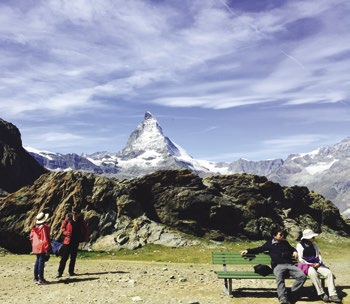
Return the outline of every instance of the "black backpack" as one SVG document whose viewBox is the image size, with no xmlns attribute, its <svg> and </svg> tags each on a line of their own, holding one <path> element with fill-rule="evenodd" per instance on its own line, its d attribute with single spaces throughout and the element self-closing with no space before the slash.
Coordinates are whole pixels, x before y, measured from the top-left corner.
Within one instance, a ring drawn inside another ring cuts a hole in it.
<svg viewBox="0 0 350 304">
<path fill-rule="evenodd" d="M 259 274 L 263 276 L 266 276 L 273 273 L 272 268 L 267 265 L 261 264 L 259 264 L 254 266 L 254 272 Z"/>
</svg>

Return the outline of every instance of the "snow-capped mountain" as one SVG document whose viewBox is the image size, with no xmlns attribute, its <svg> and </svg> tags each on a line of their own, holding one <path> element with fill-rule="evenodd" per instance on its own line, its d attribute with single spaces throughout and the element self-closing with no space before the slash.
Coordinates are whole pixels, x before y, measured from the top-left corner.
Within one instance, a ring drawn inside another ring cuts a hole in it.
<svg viewBox="0 0 350 304">
<path fill-rule="evenodd" d="M 289 155 L 285 161 L 279 159 L 268 161 L 262 161 L 254 162 L 243 160 L 239 160 L 230 164 L 230 173 L 239 173 L 243 172 L 267 176 L 266 177 L 271 180 L 285 186 L 292 186 L 294 185 L 305 186 L 314 191 L 321 194 L 326 198 L 335 203 L 343 215 L 350 216 L 350 136 L 331 147 L 323 147 L 308 153 Z"/>
<path fill-rule="evenodd" d="M 251 161 L 244 159 L 240 159 L 231 163 L 222 162 L 218 163 L 194 159 L 181 147 L 164 135 L 162 129 L 155 118 L 147 111 L 144 119 L 131 134 L 124 149 L 117 153 L 103 152 L 98 152 L 88 155 L 68 154 L 64 155 L 45 151 L 39 151 L 26 147 L 27 151 L 43 166 L 51 170 L 79 170 L 121 178 L 130 178 L 139 177 L 159 170 L 187 168 L 202 176 L 216 174 L 248 173 L 265 176 L 271 180 L 285 186 L 291 186 L 295 185 L 304 186 L 321 194 L 326 198 L 334 202 L 343 214 L 350 217 L 350 137 L 331 147 L 323 147 L 309 153 L 301 154 L 292 154 L 285 160 L 280 159 L 257 161 Z"/>
<path fill-rule="evenodd" d="M 36 159 L 39 164 L 48 169 L 52 171 L 57 171 L 78 170 L 91 172 L 99 174 L 102 174 L 103 172 L 100 167 L 95 165 L 86 158 L 73 153 L 71 154 L 63 154 L 46 151 L 41 151 L 28 146 L 24 147 L 27 151 L 31 155 Z"/>
<path fill-rule="evenodd" d="M 150 112 L 146 112 L 144 119 L 131 134 L 124 149 L 118 153 L 102 152 L 98 152 L 88 155 L 69 154 L 65 155 L 44 151 L 38 151 L 29 147 L 25 147 L 30 154 L 43 166 L 51 170 L 79 170 L 123 178 L 142 176 L 163 169 L 177 169 L 186 168 L 198 173 L 211 171 L 188 154 L 183 148 L 171 141 L 168 137 L 164 136 L 162 129 Z"/>
</svg>

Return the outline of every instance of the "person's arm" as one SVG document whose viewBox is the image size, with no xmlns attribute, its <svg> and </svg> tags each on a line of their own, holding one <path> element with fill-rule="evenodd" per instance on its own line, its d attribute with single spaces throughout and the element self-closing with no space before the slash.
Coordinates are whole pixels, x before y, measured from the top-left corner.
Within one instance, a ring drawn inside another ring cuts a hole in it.
<svg viewBox="0 0 350 304">
<path fill-rule="evenodd" d="M 312 245 L 314 246 L 316 253 L 316 257 L 318 257 L 320 261 L 320 263 L 322 263 L 322 259 L 318 246 L 315 244 Z"/>
<path fill-rule="evenodd" d="M 298 256 L 298 258 L 299 262 L 306 263 L 308 263 L 304 260 L 303 259 L 303 253 L 304 249 L 302 245 L 299 242 L 296 247 L 297 252 Z"/>
<path fill-rule="evenodd" d="M 253 248 L 251 248 L 241 251 L 241 255 L 252 254 L 258 254 L 266 251 L 270 251 L 269 250 L 268 242 L 267 242 L 261 246 Z"/>
<path fill-rule="evenodd" d="M 45 224 L 43 231 L 43 250 L 45 253 L 49 253 L 51 251 L 51 247 L 50 232 L 50 228 L 46 225 Z"/>
<path fill-rule="evenodd" d="M 291 253 L 292 251 L 292 256 L 296 259 L 298 259 L 299 255 L 297 249 L 290 245 L 289 242 L 288 243 L 290 247 Z"/>
<path fill-rule="evenodd" d="M 67 218 L 62 222 L 61 229 L 62 233 L 65 237 L 69 237 L 71 236 L 71 232 L 69 230 L 68 232 L 67 226 L 68 222 L 68 218 Z"/>
<path fill-rule="evenodd" d="M 83 234 L 84 240 L 85 242 L 89 242 L 90 239 L 89 234 L 89 230 L 86 222 L 83 218 L 82 220 L 82 224 L 83 226 L 84 236 Z"/>
<path fill-rule="evenodd" d="M 319 259 L 319 262 L 314 264 L 314 267 L 317 268 L 321 266 L 322 264 L 322 258 L 321 256 L 317 245 L 313 243 L 314 248 L 316 253 L 316 256 L 315 257 Z"/>
</svg>

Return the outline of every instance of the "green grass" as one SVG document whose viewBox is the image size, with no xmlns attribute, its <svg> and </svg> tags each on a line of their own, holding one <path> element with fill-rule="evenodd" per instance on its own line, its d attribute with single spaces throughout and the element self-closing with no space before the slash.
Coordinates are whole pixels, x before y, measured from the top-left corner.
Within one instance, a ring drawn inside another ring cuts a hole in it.
<svg viewBox="0 0 350 304">
<path fill-rule="evenodd" d="M 240 251 L 249 248 L 259 246 L 264 242 L 262 241 L 240 242 L 230 242 L 216 243 L 204 241 L 202 245 L 174 248 L 158 245 L 147 245 L 141 248 L 134 250 L 130 250 L 124 249 L 116 251 L 104 252 L 96 252 L 80 251 L 78 257 L 82 259 L 116 259 L 132 261 L 155 262 L 191 263 L 195 264 L 199 263 L 206 264 L 211 264 L 211 251 Z M 349 258 L 350 246 L 350 238 L 346 238 L 331 236 L 333 235 L 321 236 L 317 239 L 317 243 L 320 249 L 322 255 L 325 260 L 343 260 Z M 294 247 L 298 243 L 295 241 L 289 241 Z"/>
<path fill-rule="evenodd" d="M 215 250 L 233 250 L 238 251 L 247 248 L 248 243 L 212 243 L 204 241 L 204 244 L 195 246 L 190 246 L 174 248 L 160 245 L 156 245 L 150 244 L 135 250 L 130 250 L 124 249 L 116 251 L 104 252 L 96 252 L 80 251 L 78 256 L 79 258 L 98 259 L 117 259 L 137 261 L 160 262 L 189 263 L 211 263 L 211 252 Z M 258 244 L 253 245 L 258 247 Z"/>
<path fill-rule="evenodd" d="M 183 263 L 202 264 L 211 264 L 211 251 L 240 251 L 249 248 L 260 246 L 265 241 L 226 242 L 218 243 L 201 239 L 202 245 L 174 248 L 151 244 L 135 250 L 129 250 L 125 249 L 107 252 L 87 251 L 79 251 L 78 256 L 79 259 L 105 259 L 147 262 Z M 350 256 L 350 238 L 340 237 L 332 234 L 322 233 L 316 240 L 321 252 L 323 258 L 325 262 L 330 261 L 341 261 L 348 260 Z M 11 253 L 0 247 L 0 257 Z M 289 240 L 292 245 L 296 247 L 297 241 Z"/>
</svg>

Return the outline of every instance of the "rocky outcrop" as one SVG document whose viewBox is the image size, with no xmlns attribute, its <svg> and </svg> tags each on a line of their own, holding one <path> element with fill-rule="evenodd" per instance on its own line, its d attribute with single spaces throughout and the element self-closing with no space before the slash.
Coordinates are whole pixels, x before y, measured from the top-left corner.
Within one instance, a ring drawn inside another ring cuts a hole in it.
<svg viewBox="0 0 350 304">
<path fill-rule="evenodd" d="M 110 179 L 97 175 L 73 171 L 67 172 L 46 173 L 36 180 L 32 186 L 23 188 L 0 201 L 0 246 L 15 252 L 30 252 L 28 235 L 37 213 L 44 210 L 50 213 L 50 225 L 53 238 L 58 236 L 61 222 L 72 207 L 78 205 L 82 208 L 90 229 L 91 241 L 88 245 L 95 250 L 114 250 L 120 248 L 135 248 L 151 243 L 177 246 L 193 244 L 193 236 L 219 241 L 243 239 L 262 239 L 268 236 L 272 227 L 277 224 L 287 227 L 294 238 L 298 238 L 302 229 L 308 226 L 318 232 L 328 230 L 344 235 L 349 235 L 349 227 L 340 216 L 339 211 L 331 202 L 303 187 L 283 187 L 260 176 L 241 174 L 201 178 L 187 170 L 173 170 L 157 172 L 137 179 L 125 180 Z"/>
<path fill-rule="evenodd" d="M 270 180 L 285 186 L 296 185 L 309 187 L 307 188 L 321 194 L 326 198 L 334 202 L 342 214 L 349 217 L 350 213 L 350 185 L 348 178 L 350 171 L 350 137 L 349 137 L 332 146 L 328 147 L 323 147 L 309 153 L 297 154 L 290 154 L 286 160 L 277 159 L 266 161 L 255 161 L 239 160 L 230 164 L 230 173 L 247 173 L 266 176 Z"/>
<path fill-rule="evenodd" d="M 212 175 L 224 174 L 247 173 L 266 177 L 270 180 L 285 186 L 299 185 L 308 187 L 309 189 L 322 194 L 325 198 L 331 200 L 339 209 L 342 214 L 350 218 L 350 185 L 348 178 L 350 171 L 350 137 L 345 139 L 331 147 L 324 147 L 308 153 L 289 155 L 286 160 L 279 159 L 256 161 L 250 161 L 242 158 L 231 163 L 220 162 L 218 163 L 193 159 L 187 152 L 164 135 L 162 129 L 155 118 L 147 111 L 143 120 L 131 134 L 126 145 L 123 150 L 117 153 L 103 152 L 98 152 L 88 155 L 63 154 L 34 150 L 29 152 L 41 165 L 51 170 L 65 170 L 70 169 L 99 174 L 106 176 L 120 178 L 137 178 L 161 170 L 188 169 L 202 177 Z"/>
<path fill-rule="evenodd" d="M 48 171 L 40 166 L 34 158 L 32 158 L 22 146 L 21 136 L 17 127 L 12 124 L 0 119 L 0 189 L 10 193 L 15 191 L 26 185 L 31 185 L 39 176 Z"/>
</svg>

